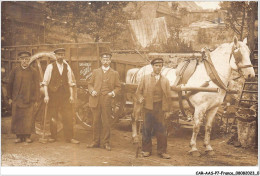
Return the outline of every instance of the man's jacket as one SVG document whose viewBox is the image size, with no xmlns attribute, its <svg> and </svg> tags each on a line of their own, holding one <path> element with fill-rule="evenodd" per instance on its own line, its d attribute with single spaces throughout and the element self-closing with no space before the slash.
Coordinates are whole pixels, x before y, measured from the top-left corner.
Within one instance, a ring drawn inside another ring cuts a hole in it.
<svg viewBox="0 0 260 176">
<path fill-rule="evenodd" d="M 103 73 L 101 72 L 103 72 L 102 68 L 98 68 L 98 69 L 93 70 L 92 76 L 88 83 L 88 89 L 90 94 L 91 94 L 94 89 L 97 93 L 99 95 L 94 97 L 90 95 L 89 99 L 89 106 L 92 107 L 97 107 L 99 99 L 99 97 L 101 93 L 102 82 L 103 78 L 102 79 Z M 114 92 L 116 96 L 119 92 L 121 88 L 121 84 L 119 78 L 119 73 L 111 68 L 108 71 L 108 79 L 107 81 L 110 92 L 114 91 Z"/>
<path fill-rule="evenodd" d="M 153 93 L 156 82 L 154 77 L 154 73 L 150 73 L 152 74 L 144 75 L 141 80 L 141 81 L 138 86 L 136 93 L 137 97 L 137 101 L 138 100 L 142 97 L 144 98 L 144 108 L 151 110 L 153 110 Z M 171 107 L 170 90 L 170 85 L 168 79 L 161 75 L 159 80 L 157 81 L 160 81 L 162 90 L 163 90 L 162 105 L 162 110 L 165 111 L 169 111 Z"/>
</svg>

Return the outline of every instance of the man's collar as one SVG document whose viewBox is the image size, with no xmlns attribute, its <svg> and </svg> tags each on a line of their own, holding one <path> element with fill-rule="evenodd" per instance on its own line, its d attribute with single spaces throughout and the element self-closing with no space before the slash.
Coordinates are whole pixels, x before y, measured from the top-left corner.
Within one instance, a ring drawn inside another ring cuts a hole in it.
<svg viewBox="0 0 260 176">
<path fill-rule="evenodd" d="M 156 75 L 153 71 L 151 74 L 151 76 L 161 76 L 161 73 L 157 74 Z"/>
<path fill-rule="evenodd" d="M 102 64 L 102 67 L 101 67 L 103 71 L 108 71 L 110 68 L 110 66 L 106 67 L 105 68 Z"/>
<path fill-rule="evenodd" d="M 64 61 L 60 64 L 57 60 L 56 62 L 57 64 L 62 66 L 64 62 Z"/>
<path fill-rule="evenodd" d="M 21 68 L 24 70 L 28 68 L 30 66 L 26 67 L 23 67 L 21 64 Z"/>
</svg>

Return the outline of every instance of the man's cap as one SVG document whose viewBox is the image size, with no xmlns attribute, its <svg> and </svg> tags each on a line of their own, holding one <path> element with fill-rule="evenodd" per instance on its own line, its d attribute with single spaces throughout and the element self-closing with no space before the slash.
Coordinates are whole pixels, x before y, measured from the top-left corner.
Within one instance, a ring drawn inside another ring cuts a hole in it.
<svg viewBox="0 0 260 176">
<path fill-rule="evenodd" d="M 100 54 L 100 57 L 103 58 L 111 58 L 112 56 L 112 54 L 108 52 L 104 52 Z"/>
<path fill-rule="evenodd" d="M 54 51 L 55 54 L 61 53 L 65 53 L 65 49 L 63 48 L 59 48 L 55 50 Z"/>
<path fill-rule="evenodd" d="M 161 58 L 154 58 L 153 60 L 152 58 L 151 65 L 153 65 L 159 63 L 164 63 L 164 60 Z"/>
<path fill-rule="evenodd" d="M 31 55 L 31 53 L 27 51 L 22 51 L 18 53 L 18 57 L 21 58 L 26 57 L 30 57 Z"/>
</svg>

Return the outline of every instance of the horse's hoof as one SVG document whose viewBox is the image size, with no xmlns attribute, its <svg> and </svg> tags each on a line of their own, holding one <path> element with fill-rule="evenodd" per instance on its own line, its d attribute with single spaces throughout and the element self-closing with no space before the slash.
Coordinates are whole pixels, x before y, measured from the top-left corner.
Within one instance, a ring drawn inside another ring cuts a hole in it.
<svg viewBox="0 0 260 176">
<path fill-rule="evenodd" d="M 201 156 L 200 152 L 196 150 L 197 151 L 189 151 L 189 154 L 195 157 L 200 157 Z"/>
<path fill-rule="evenodd" d="M 212 150 L 208 150 L 210 151 L 206 151 L 206 154 L 210 156 L 216 155 L 214 154 L 216 153 Z"/>
</svg>

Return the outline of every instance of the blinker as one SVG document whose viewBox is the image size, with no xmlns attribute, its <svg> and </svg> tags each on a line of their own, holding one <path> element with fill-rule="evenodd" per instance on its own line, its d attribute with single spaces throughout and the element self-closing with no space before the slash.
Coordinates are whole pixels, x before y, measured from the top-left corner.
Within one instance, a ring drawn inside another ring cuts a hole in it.
<svg viewBox="0 0 260 176">
<path fill-rule="evenodd" d="M 242 56 L 241 52 L 240 52 L 239 48 L 238 48 L 234 50 L 233 54 L 236 61 L 239 62 L 241 60 Z"/>
</svg>

